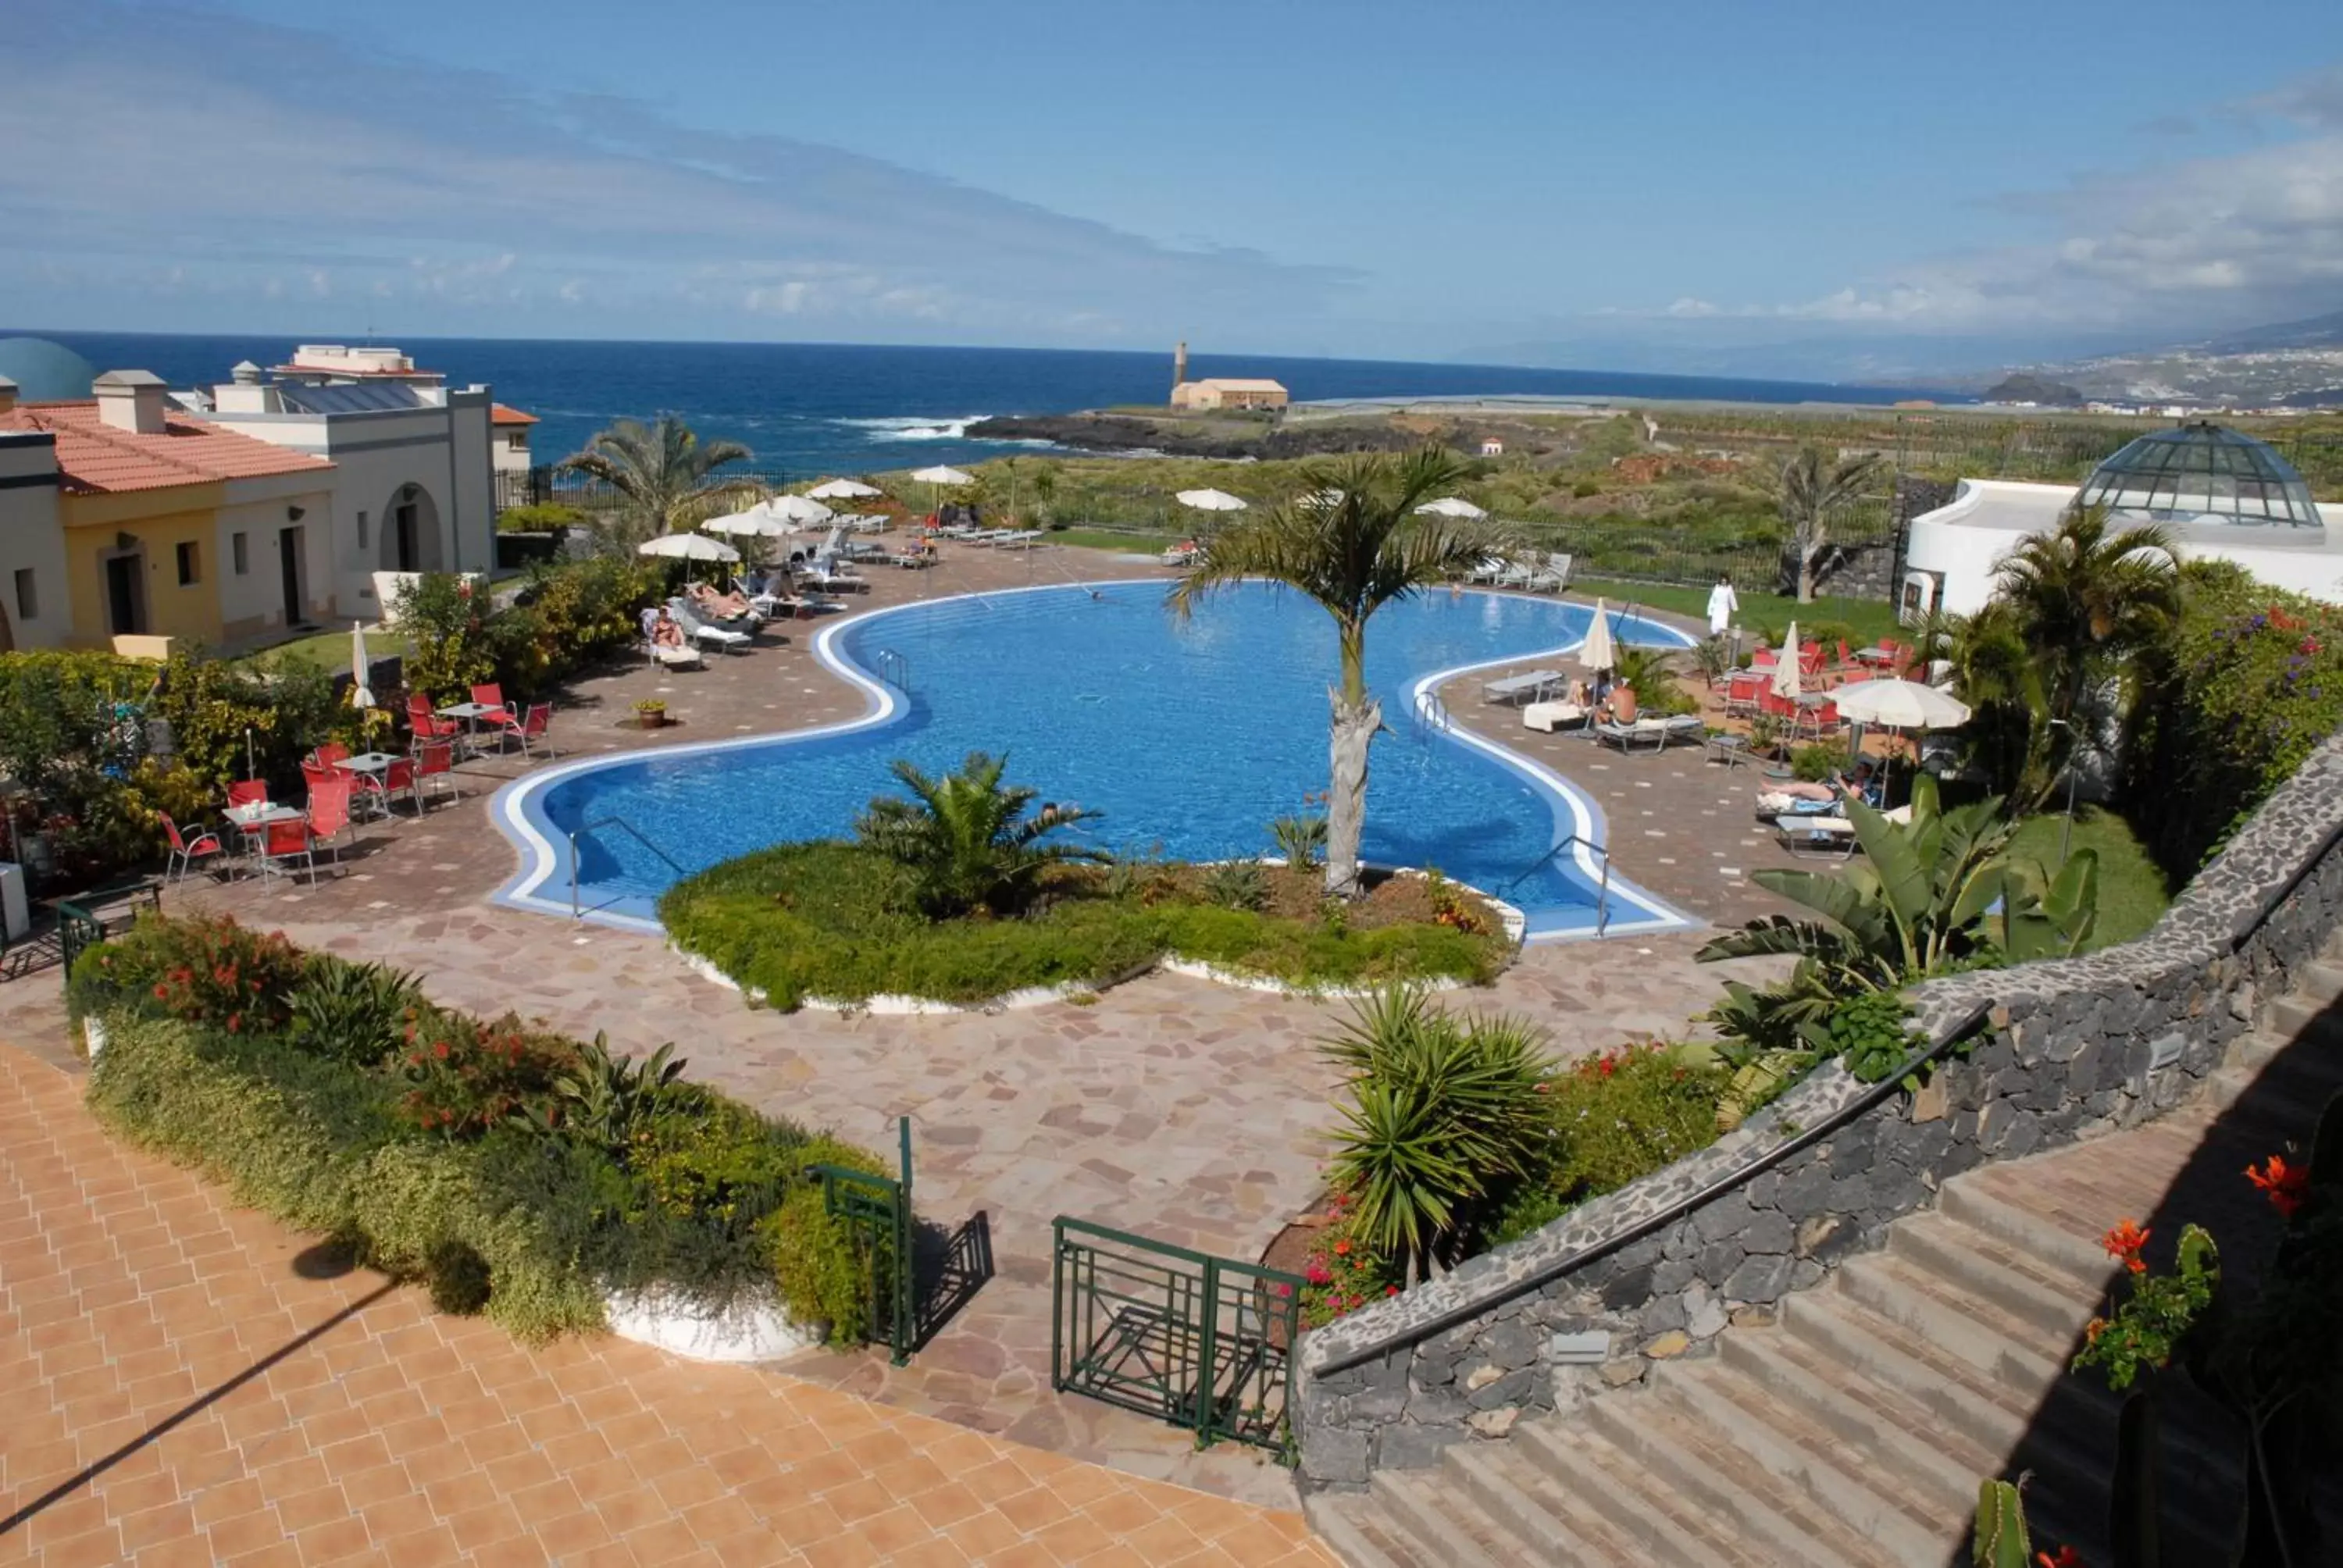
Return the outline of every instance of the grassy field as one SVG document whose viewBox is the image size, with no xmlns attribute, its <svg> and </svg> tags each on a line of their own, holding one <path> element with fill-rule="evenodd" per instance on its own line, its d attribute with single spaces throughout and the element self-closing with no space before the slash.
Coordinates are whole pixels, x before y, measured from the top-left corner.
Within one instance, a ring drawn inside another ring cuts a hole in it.
<svg viewBox="0 0 2343 1568">
<path fill-rule="evenodd" d="M 1740 590 L 1738 623 L 1754 635 L 1761 627 L 1777 635 L 1785 634 L 1788 623 L 1794 618 L 1801 622 L 1802 635 L 1817 624 L 1835 622 L 1851 628 L 1862 647 L 1876 643 L 1880 638 L 1896 636 L 1898 629 L 1894 606 L 1887 601 L 1824 597 L 1802 606 L 1791 598 Z M 1636 605 L 1705 619 L 1708 588 L 1659 586 L 1580 577 L 1573 579 L 1572 591 L 1587 596 L 1603 595 L 1617 605 Z"/>
<path fill-rule="evenodd" d="M 351 648 L 348 630 L 322 633 L 276 645 L 243 658 L 237 662 L 258 666 L 271 665 L 281 659 L 289 659 L 332 672 L 346 670 L 349 666 Z M 367 635 L 367 648 L 370 658 L 405 657 L 412 653 L 412 645 L 404 636 L 373 631 Z"/>
<path fill-rule="evenodd" d="M 2073 827 L 2072 849 L 2095 849 L 2098 859 L 2099 898 L 2097 923 L 2091 946 L 2106 947 L 2131 940 L 2147 931 L 2171 901 L 2165 877 L 2121 815 L 2095 807 L 2078 806 Z M 2022 824 L 2012 844 L 2014 857 L 2052 869 L 2057 863 L 2066 822 L 2063 813 L 2044 813 Z"/>
<path fill-rule="evenodd" d="M 1049 533 L 1043 543 L 1113 551 L 1156 554 L 1177 540 L 1173 535 L 1149 533 L 1127 533 L 1074 528 Z"/>
</svg>

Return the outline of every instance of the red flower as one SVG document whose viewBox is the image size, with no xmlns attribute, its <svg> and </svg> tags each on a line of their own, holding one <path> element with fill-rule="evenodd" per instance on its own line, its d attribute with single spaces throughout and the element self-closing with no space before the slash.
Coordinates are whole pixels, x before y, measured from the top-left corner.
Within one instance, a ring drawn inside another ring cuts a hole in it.
<svg viewBox="0 0 2343 1568">
<path fill-rule="evenodd" d="M 2109 1230 L 2102 1238 L 2102 1245 L 2111 1257 L 2117 1259 L 2134 1274 L 2145 1273 L 2147 1266 L 2140 1255 L 2152 1232 L 2141 1229 L 2135 1221 L 2127 1219 Z"/>
<path fill-rule="evenodd" d="M 1351 1250 L 1351 1244 L 1348 1239 L 1339 1239 L 1332 1245 L 1332 1251 L 1339 1256 L 1347 1255 Z"/>
<path fill-rule="evenodd" d="M 168 999 L 168 986 L 162 982 L 157 982 L 153 989 L 153 995 L 159 1000 Z"/>
<path fill-rule="evenodd" d="M 444 1060 L 449 1057 L 450 1051 L 448 1042 L 442 1040 L 435 1043 L 433 1049 L 435 1056 L 438 1059 Z"/>
<path fill-rule="evenodd" d="M 2310 1172 L 2306 1166 L 2291 1166 L 2280 1156 L 2272 1154 L 2262 1168 L 2247 1167 L 2245 1173 L 2249 1181 L 2267 1196 L 2271 1204 L 2285 1218 L 2291 1219 L 2307 1201 Z"/>
<path fill-rule="evenodd" d="M 1308 1262 L 1304 1274 L 1310 1283 L 1322 1286 L 1331 1283 L 1334 1276 L 1322 1261 L 1313 1259 Z"/>
<path fill-rule="evenodd" d="M 1391 1284 L 1386 1286 L 1386 1296 L 1395 1296 L 1401 1293 L 1401 1288 L 1396 1284 Z"/>
<path fill-rule="evenodd" d="M 2081 1568 L 2082 1559 L 2078 1552 L 2070 1545 L 2062 1545 L 2055 1553 L 2046 1550 L 2036 1552 L 2036 1556 L 2039 1568 Z"/>
</svg>

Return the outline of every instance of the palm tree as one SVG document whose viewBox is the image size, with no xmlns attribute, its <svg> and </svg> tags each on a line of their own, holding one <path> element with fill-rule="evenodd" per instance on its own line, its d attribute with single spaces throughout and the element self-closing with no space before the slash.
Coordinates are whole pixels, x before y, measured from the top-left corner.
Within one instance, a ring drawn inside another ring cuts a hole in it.
<svg viewBox="0 0 2343 1568">
<path fill-rule="evenodd" d="M 710 478 L 711 470 L 750 457 L 749 447 L 727 439 L 702 444 L 688 425 L 670 416 L 662 416 L 653 427 L 623 418 L 590 437 L 587 449 L 564 460 L 560 467 L 589 476 L 611 487 L 622 499 L 610 534 L 618 543 L 638 543 L 657 536 L 694 527 L 723 506 L 755 498 L 762 487 L 748 477 Z"/>
<path fill-rule="evenodd" d="M 1997 596 L 2009 605 L 2030 652 L 2045 665 L 2053 717 L 2072 719 L 2087 692 L 2114 677 L 2132 654 L 2154 642 L 2179 611 L 2180 596 L 2177 559 L 2167 530 L 2154 525 L 2110 530 L 2105 508 L 2069 510 L 2055 532 L 2029 537 L 2003 560 L 1997 577 Z"/>
<path fill-rule="evenodd" d="M 1883 465 L 1878 454 L 1865 454 L 1832 464 L 1819 447 L 1807 446 L 1783 466 L 1779 480 L 1778 503 L 1784 525 L 1789 531 L 1795 558 L 1795 588 L 1799 603 L 1813 600 L 1817 564 L 1828 543 L 1827 529 L 1830 517 L 1865 491 Z"/>
<path fill-rule="evenodd" d="M 1341 684 L 1330 690 L 1331 718 L 1326 889 L 1344 897 L 1357 890 L 1370 746 L 1382 723 L 1381 706 L 1367 688 L 1364 673 L 1365 631 L 1375 611 L 1463 575 L 1493 548 L 1493 535 L 1478 525 L 1413 511 L 1426 498 L 1454 485 L 1465 467 L 1447 450 L 1428 447 L 1402 459 L 1367 454 L 1305 470 L 1305 493 L 1211 538 L 1170 595 L 1171 608 L 1183 618 L 1212 593 L 1252 578 L 1302 593 L 1323 608 L 1335 621 L 1340 648 Z"/>
<path fill-rule="evenodd" d="M 892 762 L 892 770 L 914 799 L 875 798 L 856 825 L 860 842 L 911 871 L 918 902 L 931 918 L 942 919 L 978 910 L 995 915 L 1015 915 L 1031 901 L 1046 869 L 1066 863 L 1109 859 L 1102 850 L 1077 845 L 1039 843 L 1039 839 L 1060 828 L 1096 818 L 1100 813 L 1051 803 L 1027 817 L 1037 790 L 1001 784 L 1007 759 L 971 751 L 957 772 L 930 778 L 905 759 Z"/>
</svg>

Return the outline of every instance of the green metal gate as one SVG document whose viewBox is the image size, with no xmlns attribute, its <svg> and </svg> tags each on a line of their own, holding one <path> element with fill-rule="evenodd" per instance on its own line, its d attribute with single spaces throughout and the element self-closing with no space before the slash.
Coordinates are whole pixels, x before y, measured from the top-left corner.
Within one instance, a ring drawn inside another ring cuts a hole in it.
<svg viewBox="0 0 2343 1568">
<path fill-rule="evenodd" d="M 872 1340 L 885 1339 L 893 1366 L 907 1365 L 917 1342 L 917 1281 L 913 1244 L 912 1169 L 910 1118 L 899 1118 L 900 1177 L 892 1179 L 827 1162 L 809 1165 L 805 1174 L 821 1183 L 826 1213 L 846 1220 L 853 1232 L 867 1282 L 868 1318 Z"/>
<path fill-rule="evenodd" d="M 1194 1430 L 1200 1447 L 1225 1438 L 1273 1449 L 1284 1445 L 1289 1359 L 1300 1331 L 1302 1277 L 1240 1261 L 1221 1258 L 1061 1215 L 1053 1221 L 1052 1385 Z"/>
</svg>

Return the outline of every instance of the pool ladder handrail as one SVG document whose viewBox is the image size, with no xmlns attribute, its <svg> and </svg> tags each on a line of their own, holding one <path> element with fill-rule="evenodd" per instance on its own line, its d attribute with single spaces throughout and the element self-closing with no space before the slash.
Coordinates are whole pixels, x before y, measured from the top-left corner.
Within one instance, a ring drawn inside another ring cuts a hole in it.
<svg viewBox="0 0 2343 1568">
<path fill-rule="evenodd" d="M 623 829 L 656 855 L 680 877 L 691 874 L 626 819 L 613 815 L 582 824 L 567 834 L 569 849 L 570 890 L 573 919 L 581 919 L 579 837 L 605 827 L 616 827 Z"/>
<path fill-rule="evenodd" d="M 881 647 L 873 650 L 872 660 L 875 670 L 881 679 L 889 682 L 906 693 L 910 692 L 910 665 L 907 657 L 893 648 Z"/>
<path fill-rule="evenodd" d="M 1607 930 L 1609 889 L 1611 878 L 1611 856 L 1604 846 L 1574 831 L 1566 831 L 1541 856 L 1504 886 L 1499 896 L 1510 895 L 1521 881 L 1553 861 L 1555 857 L 1574 846 L 1580 846 L 1593 852 L 1598 862 L 1598 891 L 1596 937 L 1602 938 Z"/>
<path fill-rule="evenodd" d="M 1453 732 L 1454 718 L 1436 692 L 1427 689 L 1419 692 L 1412 715 L 1419 733 L 1435 732 L 1444 734 Z"/>
</svg>

